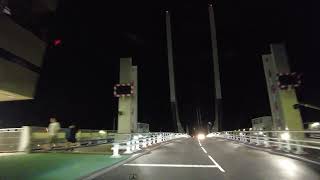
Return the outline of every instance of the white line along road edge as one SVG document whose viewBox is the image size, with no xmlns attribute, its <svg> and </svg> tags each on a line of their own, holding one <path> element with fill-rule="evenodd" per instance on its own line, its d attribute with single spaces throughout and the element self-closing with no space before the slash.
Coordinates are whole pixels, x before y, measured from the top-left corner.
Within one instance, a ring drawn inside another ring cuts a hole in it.
<svg viewBox="0 0 320 180">
<path fill-rule="evenodd" d="M 131 166 L 148 167 L 181 167 L 185 168 L 183 167 L 192 168 L 216 168 L 219 166 L 213 165 L 193 165 L 177 164 L 124 164 L 124 166 Z"/>
</svg>

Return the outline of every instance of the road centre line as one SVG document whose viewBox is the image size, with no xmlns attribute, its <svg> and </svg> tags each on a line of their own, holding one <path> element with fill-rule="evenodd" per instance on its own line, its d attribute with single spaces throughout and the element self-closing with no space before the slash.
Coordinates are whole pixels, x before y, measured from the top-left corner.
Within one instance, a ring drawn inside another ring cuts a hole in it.
<svg viewBox="0 0 320 180">
<path fill-rule="evenodd" d="M 148 167 L 174 167 L 191 168 L 218 168 L 218 166 L 216 165 L 194 165 L 178 164 L 124 164 L 124 166 L 131 166 Z"/>
<path fill-rule="evenodd" d="M 207 154 L 207 151 L 202 147 L 201 147 L 203 151 Z"/>
<path fill-rule="evenodd" d="M 225 171 L 213 158 L 209 155 L 208 155 L 209 159 L 216 165 L 214 166 L 217 166 L 221 172 L 225 172 Z M 205 149 L 202 145 L 199 139 L 198 140 L 199 144 L 202 150 L 207 154 L 208 154 L 206 150 Z"/>
</svg>

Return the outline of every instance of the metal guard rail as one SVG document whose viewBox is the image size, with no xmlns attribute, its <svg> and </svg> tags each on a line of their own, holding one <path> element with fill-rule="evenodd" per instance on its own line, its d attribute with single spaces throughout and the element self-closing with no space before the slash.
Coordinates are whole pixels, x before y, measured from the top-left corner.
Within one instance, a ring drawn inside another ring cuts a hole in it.
<svg viewBox="0 0 320 180">
<path fill-rule="evenodd" d="M 133 138 L 129 140 L 124 141 L 120 141 L 113 143 L 113 148 L 112 146 L 113 155 L 110 157 L 117 158 L 121 157 L 119 150 L 125 150 L 124 154 L 131 154 L 134 152 L 141 150 L 141 148 L 146 148 L 149 146 L 160 143 L 183 137 L 189 137 L 188 135 L 180 133 L 144 133 L 140 134 L 137 133 L 133 134 Z"/>
<path fill-rule="evenodd" d="M 303 154 L 305 153 L 303 148 L 313 149 L 316 150 L 320 150 L 320 131 L 291 131 L 287 130 L 285 131 L 225 131 L 213 134 L 216 136 L 231 140 L 238 141 L 251 144 L 259 145 L 263 146 L 267 148 L 275 146 L 277 147 L 277 150 L 283 150 L 287 152 L 292 152 L 296 154 Z M 314 136 L 310 136 L 310 134 L 313 135 Z"/>
</svg>

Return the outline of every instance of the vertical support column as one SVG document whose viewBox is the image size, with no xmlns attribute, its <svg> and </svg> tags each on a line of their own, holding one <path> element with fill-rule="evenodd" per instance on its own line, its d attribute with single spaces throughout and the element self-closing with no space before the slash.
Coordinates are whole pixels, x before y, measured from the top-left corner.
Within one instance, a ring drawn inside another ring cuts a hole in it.
<svg viewBox="0 0 320 180">
<path fill-rule="evenodd" d="M 221 91 L 220 74 L 219 65 L 218 54 L 218 50 L 216 34 L 215 20 L 214 16 L 214 12 L 212 4 L 210 4 L 208 9 L 209 11 L 210 28 L 211 32 L 212 53 L 213 63 L 214 74 L 215 92 L 215 116 L 214 127 L 216 128 L 215 131 L 220 131 L 222 130 L 221 126 L 222 112 L 222 96 Z"/>
<path fill-rule="evenodd" d="M 166 11 L 166 24 L 167 40 L 168 60 L 169 75 L 170 93 L 171 111 L 172 111 L 173 119 L 175 122 L 176 123 L 175 126 L 177 126 L 177 131 L 180 132 L 184 132 L 179 118 L 179 114 L 178 107 L 176 99 L 175 82 L 174 67 L 173 60 L 172 43 L 171 24 L 170 14 L 169 11 Z"/>
<path fill-rule="evenodd" d="M 133 90 L 133 94 L 130 96 L 125 96 L 119 97 L 119 105 L 118 126 L 118 133 L 133 133 L 137 132 L 138 110 L 138 70 L 137 66 L 132 66 L 132 59 L 130 58 L 121 58 L 120 61 L 120 84 L 133 84 L 134 89 Z"/>
<path fill-rule="evenodd" d="M 264 65 L 265 74 L 267 81 L 268 90 L 274 125 L 274 130 L 283 130 L 287 129 L 292 130 L 303 130 L 302 118 L 299 110 L 293 108 L 293 105 L 298 103 L 295 90 L 294 88 L 284 89 L 279 89 L 277 82 L 277 73 L 291 73 L 290 68 L 286 51 L 284 44 L 270 44 L 271 54 L 262 56 Z M 297 135 L 296 138 L 303 138 L 304 136 Z"/>
<path fill-rule="evenodd" d="M 20 139 L 19 144 L 18 151 L 23 152 L 27 152 L 27 153 L 31 152 L 31 136 L 32 130 L 30 126 L 23 126 L 22 129 L 22 131 L 20 135 Z"/>
<path fill-rule="evenodd" d="M 131 124 L 132 132 L 136 133 L 137 132 L 138 114 L 138 67 L 136 66 L 132 66 L 132 81 L 134 85 L 134 93 L 132 97 L 132 111 L 133 111 Z"/>
<path fill-rule="evenodd" d="M 125 97 L 119 97 L 119 106 L 118 125 L 118 133 L 131 133 L 132 127 L 132 101 L 132 97 L 128 97 L 124 96 Z M 131 82 L 132 80 L 132 59 L 130 58 L 121 58 L 120 61 L 120 84 L 126 84 Z"/>
</svg>

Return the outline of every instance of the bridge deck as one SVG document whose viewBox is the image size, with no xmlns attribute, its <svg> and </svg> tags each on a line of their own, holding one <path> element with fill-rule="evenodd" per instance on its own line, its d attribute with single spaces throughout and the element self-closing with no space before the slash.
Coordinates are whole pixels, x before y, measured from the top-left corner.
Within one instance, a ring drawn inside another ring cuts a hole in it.
<svg viewBox="0 0 320 180">
<path fill-rule="evenodd" d="M 252 149 L 242 145 L 220 139 L 211 138 L 203 140 L 199 143 L 196 139 L 189 138 L 184 140 L 178 140 L 174 143 L 168 144 L 117 168 L 96 179 L 109 179 L 118 180 L 129 179 L 129 176 L 136 176 L 135 180 L 174 180 L 178 179 L 191 180 L 199 179 L 203 180 L 222 179 L 279 179 L 302 180 L 300 179 L 316 180 L 320 179 L 320 166 L 311 164 L 285 157 L 271 154 Z"/>
</svg>

